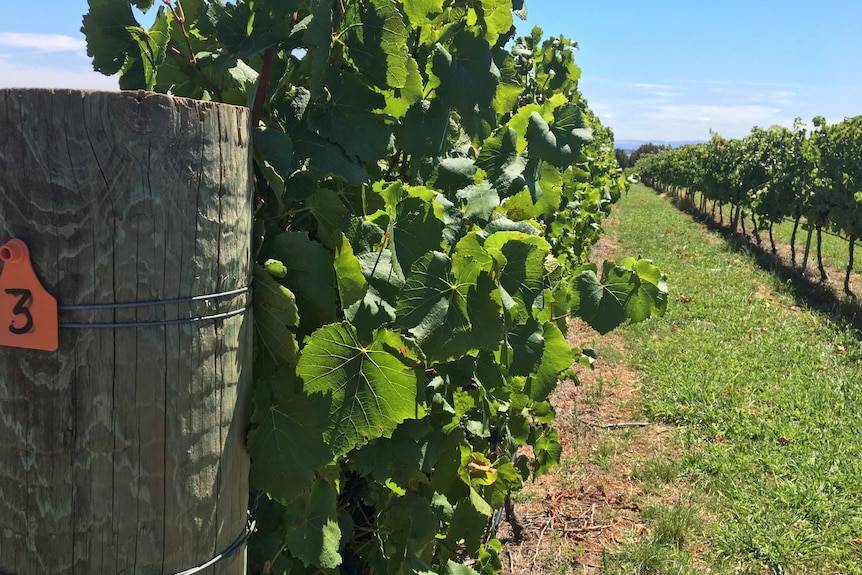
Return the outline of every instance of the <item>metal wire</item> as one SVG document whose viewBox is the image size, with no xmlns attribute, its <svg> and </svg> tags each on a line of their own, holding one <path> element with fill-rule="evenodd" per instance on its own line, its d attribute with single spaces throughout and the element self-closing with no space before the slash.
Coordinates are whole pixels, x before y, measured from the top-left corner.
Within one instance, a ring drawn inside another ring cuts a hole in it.
<svg viewBox="0 0 862 575">
<path fill-rule="evenodd" d="M 244 287 L 219 293 L 163 300 L 98 304 L 87 304 L 59 305 L 58 310 L 63 311 L 121 309 L 147 307 L 155 307 L 174 304 L 192 303 L 220 299 L 231 299 L 250 292 L 250 286 Z M 221 320 L 241 314 L 249 310 L 250 305 L 242 308 L 221 313 L 177 319 L 136 322 L 60 322 L 57 327 L 77 329 L 102 329 L 164 326 L 196 323 Z"/>
<path fill-rule="evenodd" d="M 256 526 L 256 514 L 257 508 L 261 499 L 264 494 L 262 491 L 258 491 L 252 503 L 251 507 L 247 511 L 247 521 L 241 532 L 230 545 L 203 564 L 183 571 L 178 572 L 173 575 L 195 575 L 220 562 L 231 557 L 235 553 L 244 546 L 254 531 Z M 0 571 L 0 575 L 12 575 L 4 572 Z"/>
<path fill-rule="evenodd" d="M 223 313 L 180 319 L 142 322 L 113 322 L 99 323 L 95 322 L 91 323 L 84 322 L 58 323 L 59 328 L 67 328 L 96 329 L 103 328 L 107 329 L 116 328 L 143 327 L 151 327 L 186 324 L 220 320 L 235 316 L 244 313 L 250 309 L 250 305 L 245 307 Z"/>
<path fill-rule="evenodd" d="M 141 302 L 109 303 L 110 304 L 91 304 L 59 305 L 57 309 L 61 311 L 70 310 L 111 309 L 131 308 L 138 307 L 153 307 L 172 304 L 187 303 L 216 299 L 231 298 L 249 292 L 250 286 L 213 294 L 172 299 Z"/>
<path fill-rule="evenodd" d="M 248 515 L 246 525 L 243 530 L 230 545 L 221 552 L 214 556 L 204 564 L 179 572 L 173 575 L 193 575 L 202 571 L 229 557 L 243 547 L 254 531 L 256 524 L 256 511 L 263 492 L 259 491 L 256 495 L 251 507 L 247 513 Z"/>
</svg>

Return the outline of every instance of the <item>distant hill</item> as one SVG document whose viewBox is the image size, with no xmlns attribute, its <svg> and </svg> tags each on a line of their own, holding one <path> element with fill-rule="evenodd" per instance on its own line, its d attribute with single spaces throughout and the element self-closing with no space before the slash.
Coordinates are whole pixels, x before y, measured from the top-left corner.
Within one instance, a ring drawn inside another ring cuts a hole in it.
<svg viewBox="0 0 862 575">
<path fill-rule="evenodd" d="M 631 152 L 634 151 L 644 144 L 651 143 L 658 145 L 669 145 L 675 148 L 683 145 L 701 143 L 703 140 L 675 141 L 645 140 L 615 140 L 615 147 L 623 150 L 627 152 Z"/>
</svg>

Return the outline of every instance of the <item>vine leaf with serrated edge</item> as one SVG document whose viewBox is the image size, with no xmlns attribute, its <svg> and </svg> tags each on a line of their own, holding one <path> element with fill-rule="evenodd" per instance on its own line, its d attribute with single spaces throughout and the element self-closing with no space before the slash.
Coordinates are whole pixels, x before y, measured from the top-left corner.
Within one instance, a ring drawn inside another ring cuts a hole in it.
<svg viewBox="0 0 862 575">
<path fill-rule="evenodd" d="M 424 409 L 417 399 L 417 374 L 408 344 L 397 334 L 388 330 L 377 330 L 371 343 L 363 344 L 354 328 L 346 322 L 322 327 L 307 338 L 296 372 L 303 380 L 305 393 L 329 395 L 331 403 L 328 426 L 324 436 L 337 457 L 378 437 L 389 437 L 400 422 L 424 416 Z"/>
<path fill-rule="evenodd" d="M 282 262 L 288 270 L 287 275 L 280 282 L 295 295 L 301 319 L 299 334 L 309 333 L 320 326 L 337 321 L 336 303 L 337 297 L 332 253 L 320 244 L 309 239 L 306 234 L 299 232 L 284 232 L 268 240 L 263 249 L 263 257 L 275 259 Z"/>
<path fill-rule="evenodd" d="M 275 374 L 270 382 L 256 381 L 255 408 L 252 419 L 253 427 L 248 436 L 249 453 L 251 457 L 250 485 L 255 489 L 263 490 L 272 498 L 285 505 L 296 499 L 313 483 L 316 470 L 333 460 L 333 454 L 323 438 L 328 409 L 326 398 L 318 395 L 309 396 L 297 390 L 299 383 L 289 371 L 281 370 Z M 270 398 L 267 391 L 271 385 L 275 390 Z"/>
<path fill-rule="evenodd" d="M 409 31 L 395 5 L 391 0 L 360 0 L 347 5 L 341 25 L 343 29 L 338 38 L 346 45 L 348 56 L 371 83 L 381 89 L 394 88 L 404 88 L 408 81 L 407 61 L 410 57 L 407 51 Z"/>
<path fill-rule="evenodd" d="M 279 283 L 265 267 L 256 264 L 254 271 L 255 296 L 254 301 L 255 330 L 258 335 L 258 341 L 262 347 L 278 365 L 296 365 L 299 353 L 295 338 L 290 328 L 298 326 L 299 318 L 294 293 Z"/>
<path fill-rule="evenodd" d="M 335 569 L 343 562 L 339 550 L 342 534 L 338 519 L 337 500 L 338 495 L 335 484 L 338 471 L 336 467 L 316 480 L 309 491 L 288 508 L 288 526 L 286 532 L 286 542 L 291 554 L 298 558 L 307 566 L 318 566 L 328 569 Z"/>
<path fill-rule="evenodd" d="M 604 262 L 601 280 L 596 276 L 595 271 L 589 269 L 580 273 L 575 280 L 575 288 L 572 293 L 572 306 L 575 313 L 600 333 L 607 333 L 630 318 L 634 321 L 642 321 L 650 317 L 663 315 L 667 305 L 667 287 L 665 278 L 656 267 L 647 261 L 629 258 L 617 264 L 612 261 Z"/>
<path fill-rule="evenodd" d="M 406 284 L 399 297 L 397 311 L 398 323 L 410 333 L 432 361 L 443 361 L 463 356 L 474 347 L 467 307 L 468 284 L 459 284 L 453 276 L 451 258 L 440 252 L 433 252 L 425 255 L 415 262 Z"/>
</svg>

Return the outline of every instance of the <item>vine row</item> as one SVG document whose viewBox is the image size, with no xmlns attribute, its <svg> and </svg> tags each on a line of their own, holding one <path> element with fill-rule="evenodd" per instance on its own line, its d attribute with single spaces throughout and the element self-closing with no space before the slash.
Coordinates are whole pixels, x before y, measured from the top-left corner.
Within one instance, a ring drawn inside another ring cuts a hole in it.
<svg viewBox="0 0 862 575">
<path fill-rule="evenodd" d="M 90 0 L 83 27 L 96 70 L 120 76 L 120 85 L 251 107 L 256 190 L 254 271 L 254 409 L 248 445 L 252 460 L 251 487 L 267 494 L 258 507 L 258 531 L 250 542 L 251 573 L 327 573 L 498 574 L 500 543 L 486 533 L 493 509 L 501 507 L 508 495 L 558 462 L 561 450 L 548 397 L 561 377 L 573 377 L 572 362 L 590 365 L 595 354 L 565 342 L 569 318 L 579 316 L 600 332 L 663 313 L 668 301 L 665 278 L 649 261 L 630 258 L 597 266 L 587 260 L 604 218 L 624 185 L 613 151 L 613 136 L 589 109 L 577 88 L 576 44 L 562 36 L 543 39 L 541 29 L 516 38 L 513 17 L 527 17 L 522 0 L 238 0 L 234 1 L 162 0 L 152 25 L 144 30 L 131 7 L 148 11 L 155 1 Z"/>
<path fill-rule="evenodd" d="M 634 168 L 648 184 L 691 193 L 701 193 L 700 208 L 705 212 L 707 200 L 714 202 L 713 211 L 718 207 L 719 217 L 723 222 L 722 206 L 731 206 L 731 226 L 745 231 L 745 213 L 749 212 L 752 222 L 752 232 L 760 243 L 759 231 L 768 230 L 772 251 L 776 251 L 772 230 L 775 224 L 787 219 L 794 221 L 790 244 L 792 265 L 796 265 L 796 242 L 797 232 L 803 219 L 811 233 L 816 233 L 817 259 L 821 282 L 828 278 L 822 260 L 822 235 L 824 230 L 833 231 L 848 239 L 848 263 L 844 280 L 844 292 L 855 298 L 850 286 L 856 240 L 862 235 L 862 115 L 831 124 L 821 117 L 814 118 L 810 131 L 798 118 L 792 128 L 774 126 L 768 129 L 754 128 L 751 134 L 741 139 L 725 139 L 716 134 L 706 143 L 691 145 L 643 156 Z"/>
</svg>

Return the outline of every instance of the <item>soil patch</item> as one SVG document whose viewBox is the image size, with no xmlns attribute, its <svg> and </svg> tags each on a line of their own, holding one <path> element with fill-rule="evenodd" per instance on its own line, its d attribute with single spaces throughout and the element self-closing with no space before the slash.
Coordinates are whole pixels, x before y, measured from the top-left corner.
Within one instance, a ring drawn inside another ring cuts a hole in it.
<svg viewBox="0 0 862 575">
<path fill-rule="evenodd" d="M 558 416 L 555 424 L 563 449 L 560 465 L 538 480 L 528 484 L 515 496 L 514 511 L 525 527 L 523 539 L 516 542 L 509 524 L 504 521 L 497 535 L 504 547 L 501 556 L 504 574 L 562 575 L 601 573 L 604 551 L 619 543 L 633 541 L 649 534 L 649 528 L 639 520 L 641 509 L 668 501 L 678 500 L 685 487 L 679 479 L 657 487 L 635 478 L 647 462 L 677 460 L 681 450 L 671 429 L 644 419 L 640 403 L 640 374 L 627 364 L 628 354 L 621 338 L 613 333 L 602 336 L 579 320 L 572 320 L 567 340 L 573 347 L 592 346 L 600 355 L 591 370 L 577 365 L 578 384 L 562 381 L 550 398 Z M 606 236 L 594 247 L 593 254 L 596 261 L 614 257 L 614 245 Z"/>
</svg>

